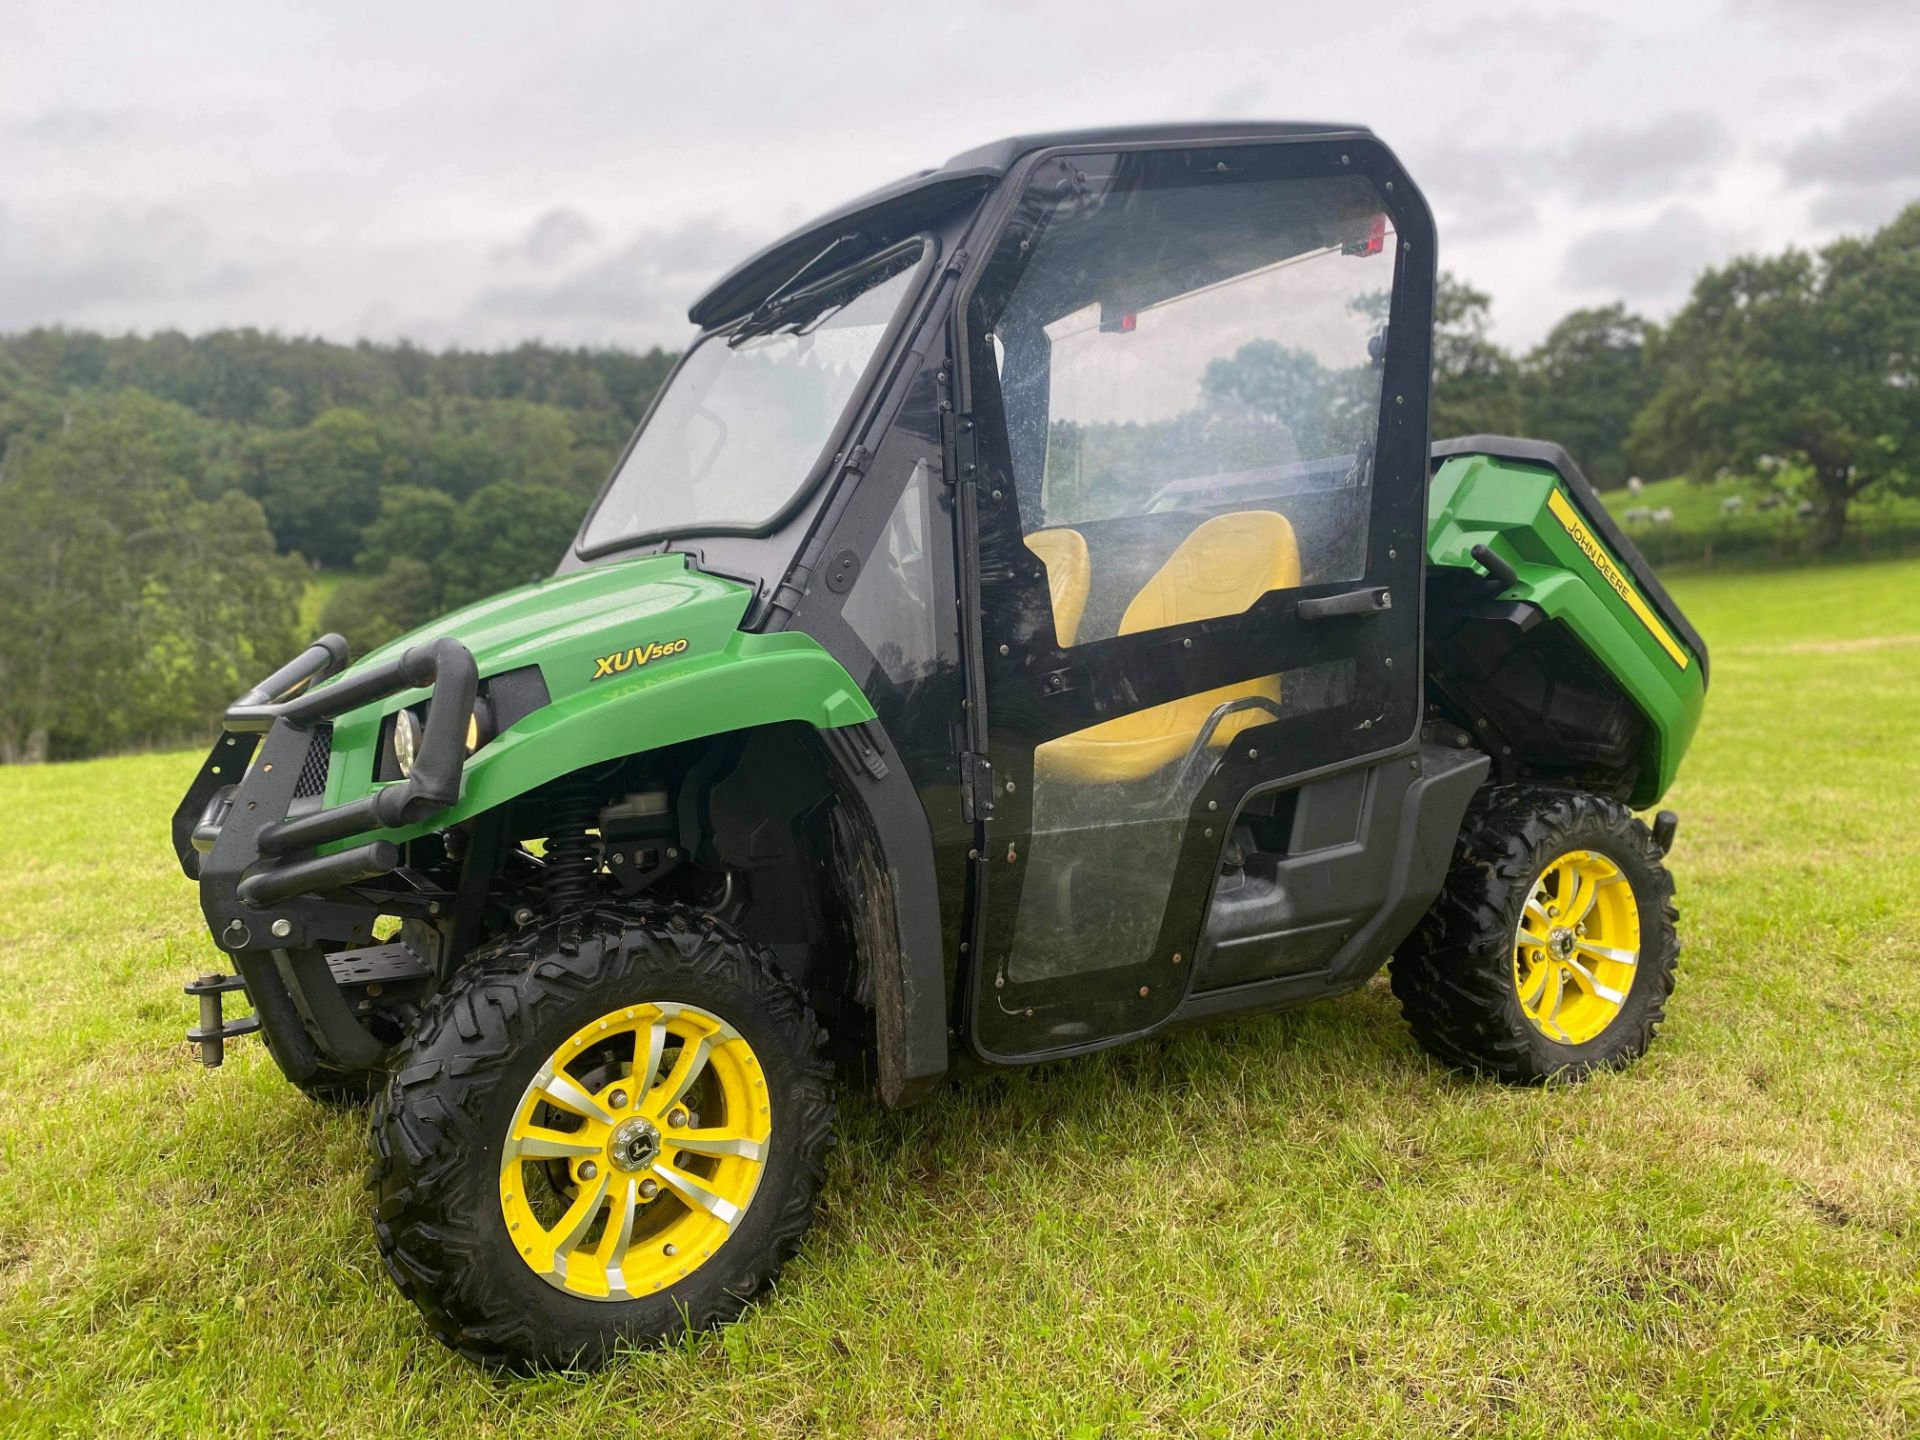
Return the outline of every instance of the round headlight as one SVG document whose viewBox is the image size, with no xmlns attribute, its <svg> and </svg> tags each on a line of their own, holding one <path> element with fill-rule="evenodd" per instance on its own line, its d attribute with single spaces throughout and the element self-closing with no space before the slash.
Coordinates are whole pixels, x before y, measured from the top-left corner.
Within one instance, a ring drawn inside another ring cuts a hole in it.
<svg viewBox="0 0 1920 1440">
<path fill-rule="evenodd" d="M 408 778 L 417 755 L 421 738 L 422 728 L 418 717 L 412 710 L 402 709 L 396 714 L 393 735 L 395 759 L 402 778 Z"/>
</svg>

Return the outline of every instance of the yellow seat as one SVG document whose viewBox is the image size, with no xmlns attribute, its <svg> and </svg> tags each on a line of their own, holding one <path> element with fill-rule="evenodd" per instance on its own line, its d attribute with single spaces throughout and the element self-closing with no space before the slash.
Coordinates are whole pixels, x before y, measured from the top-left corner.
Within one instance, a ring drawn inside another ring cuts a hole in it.
<svg viewBox="0 0 1920 1440">
<path fill-rule="evenodd" d="M 1042 562 L 1046 569 L 1058 646 L 1065 648 L 1075 644 L 1090 590 L 1091 568 L 1088 546 L 1083 536 L 1075 529 L 1061 528 L 1036 532 L 1025 537 L 1025 544 Z"/>
<path fill-rule="evenodd" d="M 1215 517 L 1194 530 L 1131 602 L 1116 633 L 1124 635 L 1239 614 L 1270 590 L 1298 587 L 1301 575 L 1297 541 L 1289 521 L 1273 511 L 1247 511 Z M 1035 752 L 1036 774 L 1042 778 L 1087 783 L 1141 780 L 1186 754 L 1218 705 L 1243 697 L 1280 698 L 1279 676 L 1275 675 L 1222 687 L 1131 713 L 1042 744 Z M 1273 718 L 1261 710 L 1250 709 L 1225 716 L 1208 740 L 1211 747 L 1222 747 L 1243 729 Z"/>
</svg>

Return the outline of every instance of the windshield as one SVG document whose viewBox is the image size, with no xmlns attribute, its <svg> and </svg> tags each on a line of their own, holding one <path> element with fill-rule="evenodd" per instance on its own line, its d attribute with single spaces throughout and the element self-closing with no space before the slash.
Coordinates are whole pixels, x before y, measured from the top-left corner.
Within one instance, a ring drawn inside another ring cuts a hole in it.
<svg viewBox="0 0 1920 1440">
<path fill-rule="evenodd" d="M 698 342 L 660 398 L 586 526 L 579 548 L 583 554 L 652 536 L 755 530 L 776 519 L 799 494 L 834 439 L 907 291 L 924 247 L 916 243 L 778 303 L 764 331 L 709 335 Z"/>
</svg>

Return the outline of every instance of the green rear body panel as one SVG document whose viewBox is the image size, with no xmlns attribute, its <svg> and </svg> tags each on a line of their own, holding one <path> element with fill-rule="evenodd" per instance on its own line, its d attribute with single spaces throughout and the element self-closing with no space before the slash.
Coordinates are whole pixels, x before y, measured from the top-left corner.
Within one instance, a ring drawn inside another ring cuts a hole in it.
<svg viewBox="0 0 1920 1440">
<path fill-rule="evenodd" d="M 1513 566 L 1520 580 L 1503 597 L 1531 602 L 1568 627 L 1617 680 L 1648 722 L 1646 754 L 1631 799 L 1636 808 L 1654 805 L 1669 788 L 1701 717 L 1706 682 L 1699 658 L 1652 613 L 1619 562 L 1579 519 L 1559 478 L 1550 467 L 1468 453 L 1445 461 L 1433 477 L 1429 497 L 1427 546 L 1430 565 L 1480 571 L 1470 552 L 1483 544 Z M 1611 577 L 1593 554 L 1610 561 Z"/>
<path fill-rule="evenodd" d="M 796 632 L 756 635 L 738 629 L 752 595 L 745 586 L 691 569 L 684 556 L 668 554 L 589 568 L 504 593 L 443 617 L 362 659 L 366 665 L 425 641 L 451 635 L 472 650 L 481 679 L 531 665 L 539 668 L 551 701 L 489 739 L 466 761 L 460 801 L 421 824 L 371 834 L 398 841 L 447 827 L 584 766 L 724 732 L 792 720 L 830 728 L 874 719 L 874 711 L 844 668 L 811 637 Z M 423 688 L 394 695 L 338 717 L 324 803 L 332 808 L 380 787 L 375 778 L 384 717 L 428 697 Z M 366 842 L 361 835 L 324 849 Z"/>
</svg>

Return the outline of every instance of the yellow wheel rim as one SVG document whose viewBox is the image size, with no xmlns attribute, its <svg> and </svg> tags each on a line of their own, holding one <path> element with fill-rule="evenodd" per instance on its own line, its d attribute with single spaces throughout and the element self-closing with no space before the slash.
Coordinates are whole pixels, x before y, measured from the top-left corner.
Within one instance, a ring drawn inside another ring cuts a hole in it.
<svg viewBox="0 0 1920 1440">
<path fill-rule="evenodd" d="M 1640 921 L 1631 885 L 1615 863 L 1597 851 L 1570 851 L 1547 865 L 1532 888 L 1517 927 L 1513 950 L 1514 982 L 1522 1010 L 1533 1025 L 1552 1040 L 1571 1045 L 1582 1044 L 1600 1035 L 1620 1013 L 1633 984 L 1640 953 Z"/>
<path fill-rule="evenodd" d="M 771 1128 L 770 1100 L 760 1062 L 747 1042 L 719 1017 L 691 1004 L 663 1001 L 616 1009 L 560 1044 L 528 1085 L 516 1107 L 504 1142 L 499 1176 L 501 1207 L 510 1238 L 524 1262 L 551 1284 L 574 1296 L 599 1300 L 637 1299 L 669 1287 L 710 1259 L 741 1222 L 763 1177 Z"/>
</svg>

